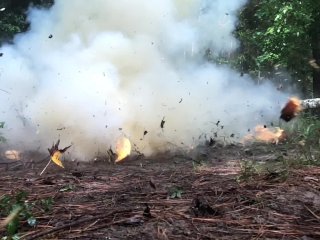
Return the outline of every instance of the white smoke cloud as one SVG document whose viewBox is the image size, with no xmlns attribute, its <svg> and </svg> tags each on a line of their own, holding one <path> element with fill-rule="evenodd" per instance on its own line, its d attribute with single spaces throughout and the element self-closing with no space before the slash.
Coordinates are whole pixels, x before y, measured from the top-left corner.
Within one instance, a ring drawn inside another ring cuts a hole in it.
<svg viewBox="0 0 320 240">
<path fill-rule="evenodd" d="M 0 50 L 5 54 L 0 59 L 0 87 L 10 93 L 0 92 L 0 102 L 1 120 L 6 122 L 5 136 L 10 144 L 30 149 L 38 147 L 43 150 L 59 137 L 66 144 L 73 143 L 73 156 L 84 159 L 93 156 L 99 152 L 105 153 L 110 145 L 114 146 L 117 138 L 125 135 L 138 146 L 139 150 L 147 154 L 168 147 L 168 143 L 178 146 L 196 144 L 200 134 L 205 133 L 210 135 L 218 131 L 220 137 L 228 137 L 232 132 L 240 138 L 250 128 L 259 123 L 273 120 L 278 117 L 280 104 L 286 97 L 267 84 L 259 86 L 254 85 L 250 79 L 241 76 L 229 68 L 206 63 L 203 58 L 204 52 L 209 48 L 215 53 L 230 52 L 236 49 L 237 43 L 232 34 L 235 28 L 239 8 L 245 4 L 246 0 L 152 0 L 114 0 L 56 0 L 54 5 L 50 10 L 38 9 L 31 9 L 28 16 L 31 23 L 31 30 L 16 37 L 13 45 L 5 45 Z M 218 120 L 224 125 L 223 129 L 214 125 Z M 165 123 L 164 128 L 160 129 L 160 123 L 164 116 Z M 143 136 L 144 131 L 148 131 L 147 135 Z"/>
</svg>

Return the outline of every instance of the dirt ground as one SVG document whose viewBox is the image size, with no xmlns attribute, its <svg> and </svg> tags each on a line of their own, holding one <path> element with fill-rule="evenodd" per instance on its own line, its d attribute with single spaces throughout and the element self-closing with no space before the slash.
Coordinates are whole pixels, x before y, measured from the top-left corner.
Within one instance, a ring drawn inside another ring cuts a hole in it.
<svg viewBox="0 0 320 240">
<path fill-rule="evenodd" d="M 66 161 L 64 170 L 52 164 L 41 177 L 39 174 L 48 161 L 30 164 L 21 160 L 14 163 L 0 162 L 1 173 L 0 180 L 0 196 L 7 194 L 14 196 L 21 190 L 26 191 L 29 203 L 51 198 L 54 202 L 47 211 L 39 207 L 32 210 L 37 222 L 35 227 L 29 227 L 26 221 L 21 222 L 19 232 L 21 239 L 183 239 L 320 239 L 320 171 L 318 167 L 294 169 L 285 173 L 273 170 L 257 176 L 246 176 L 240 169 L 240 160 L 251 160 L 257 162 L 280 162 L 296 153 L 280 147 L 251 146 L 247 147 L 231 145 L 206 147 L 194 154 L 163 154 L 148 158 L 142 157 L 131 157 L 118 164 L 100 160 L 87 163 Z M 0 235 L 6 235 L 5 229 L 1 229 Z"/>
</svg>

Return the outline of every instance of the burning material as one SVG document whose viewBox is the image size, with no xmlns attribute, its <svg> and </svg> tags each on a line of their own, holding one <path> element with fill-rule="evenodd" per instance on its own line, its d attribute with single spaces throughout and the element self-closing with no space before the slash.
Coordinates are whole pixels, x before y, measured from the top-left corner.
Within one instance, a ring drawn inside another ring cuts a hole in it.
<svg viewBox="0 0 320 240">
<path fill-rule="evenodd" d="M 4 155 L 6 159 L 11 160 L 21 160 L 21 155 L 23 154 L 19 151 L 15 150 L 9 150 L 5 151 Z"/>
<path fill-rule="evenodd" d="M 280 118 L 287 122 L 288 122 L 298 115 L 302 110 L 302 107 L 301 102 L 298 98 L 294 97 L 293 97 L 289 99 L 289 100 L 282 110 L 281 109 L 281 114 Z"/>
<path fill-rule="evenodd" d="M 320 108 L 320 98 L 307 99 L 303 100 L 299 100 L 298 98 L 294 97 L 293 97 L 289 99 L 289 100 L 281 111 L 281 116 L 279 117 L 287 122 L 288 122 L 294 118 L 302 111 L 305 109 L 307 109 Z"/>
<path fill-rule="evenodd" d="M 51 160 L 57 165 L 63 168 L 65 168 L 64 167 L 61 161 L 62 154 L 73 145 L 70 145 L 62 149 L 59 149 L 59 145 L 60 141 L 59 139 L 56 144 L 52 144 L 54 145 L 49 149 L 48 147 L 48 150 L 50 154 Z"/>
<path fill-rule="evenodd" d="M 118 162 L 124 159 L 128 156 L 130 155 L 131 151 L 131 144 L 129 140 L 130 139 L 123 137 L 125 138 L 122 138 L 117 141 L 116 148 L 117 160 L 116 158 L 115 162 Z"/>
<path fill-rule="evenodd" d="M 286 134 L 283 129 L 282 129 L 278 127 L 272 128 L 268 128 L 262 125 L 259 125 L 255 127 L 254 132 L 253 134 L 250 134 L 246 136 L 245 137 L 243 140 L 244 143 L 249 142 L 255 141 L 269 143 L 273 143 L 277 144 L 281 141 L 285 140 L 286 138 Z"/>
</svg>

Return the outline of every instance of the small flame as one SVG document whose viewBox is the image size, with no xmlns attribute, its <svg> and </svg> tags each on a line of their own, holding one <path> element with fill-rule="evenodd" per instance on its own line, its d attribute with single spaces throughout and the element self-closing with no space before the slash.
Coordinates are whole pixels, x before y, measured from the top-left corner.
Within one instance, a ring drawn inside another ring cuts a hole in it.
<svg viewBox="0 0 320 240">
<path fill-rule="evenodd" d="M 264 126 L 258 125 L 255 129 L 255 139 L 259 141 L 266 142 L 277 143 L 284 138 L 284 130 L 278 127 L 277 127 L 273 129 L 265 128 Z"/>
<path fill-rule="evenodd" d="M 22 153 L 20 151 L 16 150 L 6 150 L 4 154 L 6 159 L 13 160 L 21 160 L 21 157 Z"/>
<path fill-rule="evenodd" d="M 257 141 L 269 143 L 273 143 L 277 144 L 280 142 L 278 141 L 283 141 L 286 137 L 284 130 L 278 127 L 272 128 L 266 128 L 265 126 L 259 125 L 255 127 L 254 133 L 246 136 L 245 137 L 243 140 L 243 142 L 253 141 Z"/>
<path fill-rule="evenodd" d="M 128 156 L 130 155 L 131 151 L 131 144 L 128 138 L 123 137 L 117 141 L 116 147 L 117 159 L 116 158 L 115 162 L 118 162 L 122 160 Z"/>
<path fill-rule="evenodd" d="M 302 110 L 301 102 L 300 99 L 296 98 L 297 97 L 293 97 L 289 99 L 289 100 L 281 111 L 281 115 L 280 118 L 287 122 L 288 122 L 298 115 Z"/>
</svg>

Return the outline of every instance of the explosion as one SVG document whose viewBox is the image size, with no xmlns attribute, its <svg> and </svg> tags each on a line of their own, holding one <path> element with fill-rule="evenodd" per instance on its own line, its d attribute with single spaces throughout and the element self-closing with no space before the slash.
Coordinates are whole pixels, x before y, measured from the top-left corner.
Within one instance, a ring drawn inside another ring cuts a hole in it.
<svg viewBox="0 0 320 240">
<path fill-rule="evenodd" d="M 123 0 L 119 1 L 103 0 L 92 0 L 89 5 L 87 0 L 55 0 L 53 6 L 49 9 L 30 8 L 28 12 L 29 30 L 16 36 L 12 44 L 3 44 L 0 49 L 3 55 L 0 59 L 0 76 L 1 88 L 7 92 L 0 92 L 0 103 L 1 121 L 6 121 L 6 127 L 0 130 L 7 140 L 8 149 L 46 149 L 53 139 L 63 139 L 63 142 L 74 144 L 69 155 L 78 160 L 89 160 L 102 152 L 106 153 L 109 146 L 115 149 L 116 141 L 123 135 L 127 136 L 140 152 L 147 156 L 159 151 L 170 150 L 174 146 L 180 147 L 201 144 L 202 140 L 199 136 L 213 131 L 218 120 L 223 124 L 223 128 L 219 129 L 218 139 L 233 134 L 243 136 L 248 128 L 255 126 L 263 120 L 269 122 L 277 118 L 280 110 L 279 102 L 283 102 L 287 95 L 278 91 L 268 80 L 258 86 L 248 75 L 242 76 L 228 66 L 209 62 L 206 53 L 210 50 L 213 59 L 226 56 L 236 50 L 239 44 L 232 34 L 236 28 L 238 12 L 247 0 L 192 0 L 188 1 L 174 0 Z"/>
</svg>

